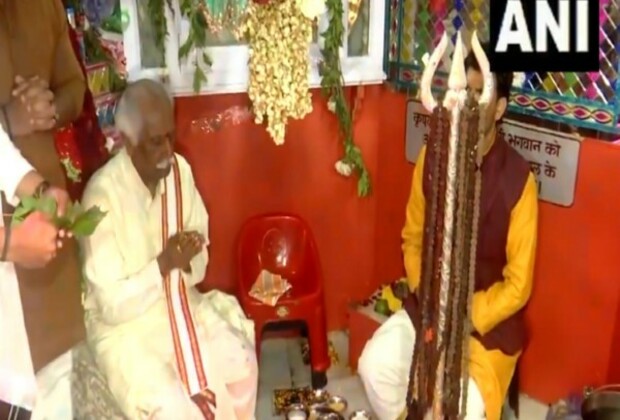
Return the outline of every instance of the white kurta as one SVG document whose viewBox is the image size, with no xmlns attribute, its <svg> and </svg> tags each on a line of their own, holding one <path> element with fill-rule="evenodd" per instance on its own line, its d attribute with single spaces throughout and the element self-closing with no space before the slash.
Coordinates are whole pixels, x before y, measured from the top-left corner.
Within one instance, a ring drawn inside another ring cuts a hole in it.
<svg viewBox="0 0 620 420">
<path fill-rule="evenodd" d="M 31 410 L 34 404 L 36 396 L 36 381 L 25 326 L 18 282 L 13 263 L 0 263 L 0 400 Z M 0 189 L 5 195 L 10 204 L 17 205 L 19 201 L 16 195 L 16 188 L 25 175 L 33 170 L 32 166 L 26 161 L 12 143 L 4 130 L 0 126 Z M 4 226 L 4 220 L 0 217 L 0 226 Z"/>
<path fill-rule="evenodd" d="M 178 375 L 162 279 L 156 259 L 162 250 L 162 230 L 161 197 L 164 181 L 159 184 L 154 199 L 139 177 L 127 153 L 123 150 L 93 176 L 86 189 L 83 200 L 84 207 L 96 205 L 108 213 L 92 236 L 82 241 L 87 282 L 85 302 L 87 337 L 112 392 L 127 416 L 132 419 L 145 418 L 153 414 L 158 418 L 203 418 L 183 388 Z M 209 384 L 217 398 L 216 418 L 223 420 L 246 420 L 253 417 L 257 383 L 257 367 L 254 345 L 253 322 L 246 319 L 235 297 L 214 291 L 202 296 L 194 286 L 203 280 L 208 260 L 207 247 L 191 261 L 191 274 L 185 275 L 191 310 L 202 352 L 208 355 L 204 364 Z M 183 201 L 183 224 L 186 231 L 195 230 L 203 233 L 208 242 L 208 214 L 194 183 L 190 167 L 182 157 L 177 155 Z M 250 399 L 248 411 L 252 414 L 240 418 L 231 412 L 229 401 L 241 398 Z M 244 382 L 252 388 L 244 397 L 234 396 L 234 385 Z"/>
<path fill-rule="evenodd" d="M 410 319 L 405 310 L 400 310 L 386 320 L 367 343 L 358 362 L 358 372 L 361 378 L 370 403 L 376 415 L 379 420 L 396 420 L 403 413 L 406 403 L 407 390 L 416 336 L 416 332 Z M 484 402 L 477 386 L 473 379 L 469 378 L 465 420 L 485 420 Z"/>
</svg>

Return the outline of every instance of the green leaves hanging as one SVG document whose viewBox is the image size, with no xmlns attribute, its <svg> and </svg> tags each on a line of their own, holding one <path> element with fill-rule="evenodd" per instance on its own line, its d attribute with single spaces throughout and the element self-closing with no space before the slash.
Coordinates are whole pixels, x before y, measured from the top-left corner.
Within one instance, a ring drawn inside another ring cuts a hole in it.
<svg viewBox="0 0 620 420">
<path fill-rule="evenodd" d="M 187 59 L 192 49 L 203 49 L 207 47 L 207 31 L 209 31 L 209 26 L 207 22 L 204 6 L 201 1 L 193 0 L 181 0 L 180 5 L 181 15 L 189 20 L 190 25 L 187 37 L 179 48 L 178 53 L 179 60 Z M 168 34 L 167 29 L 165 13 L 165 7 L 168 7 L 171 12 L 173 12 L 171 0 L 148 0 L 147 7 L 147 11 L 155 32 L 155 44 L 164 56 L 166 47 L 165 41 Z M 203 85 L 207 80 L 206 74 L 202 69 L 199 62 L 201 58 L 205 65 L 212 66 L 212 60 L 204 50 L 202 50 L 200 57 L 196 57 L 194 65 L 193 88 L 194 92 L 198 93 Z"/>
<path fill-rule="evenodd" d="M 344 81 L 341 68 L 340 57 L 340 52 L 345 34 L 345 28 L 343 24 L 343 17 L 344 11 L 342 0 L 326 0 L 326 4 L 329 14 L 329 26 L 322 35 L 324 40 L 324 46 L 322 50 L 323 61 L 320 65 L 321 85 L 323 93 L 333 108 L 340 125 L 340 132 L 344 145 L 344 152 L 343 163 L 352 166 L 358 175 L 358 196 L 363 197 L 368 196 L 371 191 L 371 183 L 370 176 L 366 168 L 360 149 L 354 142 L 352 116 L 350 109 L 344 94 Z"/>
</svg>

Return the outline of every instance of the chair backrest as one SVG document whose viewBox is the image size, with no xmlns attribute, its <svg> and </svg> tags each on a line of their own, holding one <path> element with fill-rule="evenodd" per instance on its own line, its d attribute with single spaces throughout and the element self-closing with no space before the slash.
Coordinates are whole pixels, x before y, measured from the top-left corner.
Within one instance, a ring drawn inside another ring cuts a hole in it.
<svg viewBox="0 0 620 420">
<path fill-rule="evenodd" d="M 252 217 L 242 226 L 238 244 L 238 260 L 240 275 L 240 287 L 246 291 L 250 289 L 259 272 L 263 269 L 290 279 L 310 264 L 318 263 L 315 243 L 308 225 L 298 216 L 291 214 L 266 214 Z"/>
</svg>

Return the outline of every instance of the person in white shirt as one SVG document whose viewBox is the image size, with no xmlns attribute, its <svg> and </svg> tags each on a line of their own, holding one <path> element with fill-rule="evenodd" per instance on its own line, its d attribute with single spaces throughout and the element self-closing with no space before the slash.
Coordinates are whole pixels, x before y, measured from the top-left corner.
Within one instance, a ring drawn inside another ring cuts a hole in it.
<svg viewBox="0 0 620 420">
<path fill-rule="evenodd" d="M 41 268 L 53 259 L 62 243 L 63 232 L 59 232 L 46 215 L 39 212 L 33 212 L 23 222 L 15 226 L 5 223 L 5 217 L 0 218 L 0 337 L 0 418 L 5 418 L 10 415 L 17 419 L 20 411 L 27 412 L 32 410 L 36 399 L 36 381 L 24 320 L 18 281 L 15 272 L 15 265 L 27 268 Z M 65 191 L 51 186 L 33 168 L 15 147 L 4 129 L 0 126 L 0 190 L 11 205 L 17 205 L 22 197 L 37 195 L 48 195 L 57 199 L 59 211 L 64 211 L 69 199 Z"/>
<path fill-rule="evenodd" d="M 258 380 L 258 370 L 254 345 L 254 324 L 244 316 L 236 298 L 217 291 L 202 294 L 194 287 L 203 280 L 208 262 L 208 215 L 194 182 L 190 166 L 182 157 L 173 153 L 174 119 L 172 102 L 162 85 L 150 80 L 140 80 L 128 86 L 117 106 L 116 122 L 126 146 L 90 179 L 82 203 L 87 207 L 96 205 L 108 213 L 94 234 L 82 241 L 87 287 L 85 301 L 87 340 L 115 398 L 125 415 L 132 419 L 191 419 L 246 420 L 254 418 Z"/>
</svg>

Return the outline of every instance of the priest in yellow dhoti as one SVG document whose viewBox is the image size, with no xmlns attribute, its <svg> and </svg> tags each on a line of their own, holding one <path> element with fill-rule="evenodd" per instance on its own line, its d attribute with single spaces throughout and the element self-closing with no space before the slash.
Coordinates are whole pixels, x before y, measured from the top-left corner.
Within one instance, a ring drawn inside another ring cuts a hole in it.
<svg viewBox="0 0 620 420">
<path fill-rule="evenodd" d="M 494 74 L 496 90 L 488 107 L 484 125 L 486 136 L 482 169 L 482 184 L 475 284 L 472 306 L 472 322 L 474 330 L 469 343 L 469 378 L 465 418 L 469 420 L 478 419 L 499 420 L 507 391 L 526 340 L 523 311 L 531 293 L 536 248 L 538 203 L 536 182 L 527 162 L 499 135 L 497 125 L 505 113 L 513 78 L 512 73 Z M 359 361 L 359 371 L 372 407 L 380 420 L 395 420 L 404 413 L 411 364 L 416 334 L 411 318 L 404 310 L 399 310 L 385 322 L 368 342 Z M 420 282 L 424 224 L 428 210 L 425 199 L 430 189 L 430 167 L 423 147 L 414 170 L 410 196 L 406 210 L 406 223 L 402 233 L 404 259 L 410 290 L 415 292 Z M 468 88 L 480 94 L 483 87 L 483 75 L 472 51 L 465 60 Z"/>
<path fill-rule="evenodd" d="M 247 320 L 235 298 L 218 291 L 200 294 L 195 286 L 203 279 L 208 262 L 208 214 L 196 188 L 190 167 L 182 157 L 173 153 L 174 121 L 172 102 L 161 84 L 148 80 L 142 80 L 128 86 L 117 106 L 116 123 L 125 140 L 125 147 L 90 179 L 82 203 L 87 207 L 96 205 L 108 213 L 94 234 L 82 241 L 87 283 L 85 301 L 87 338 L 96 360 L 124 414 L 131 419 L 186 419 L 249 420 L 254 418 L 258 380 L 258 372 L 254 344 L 253 321 Z"/>
</svg>

